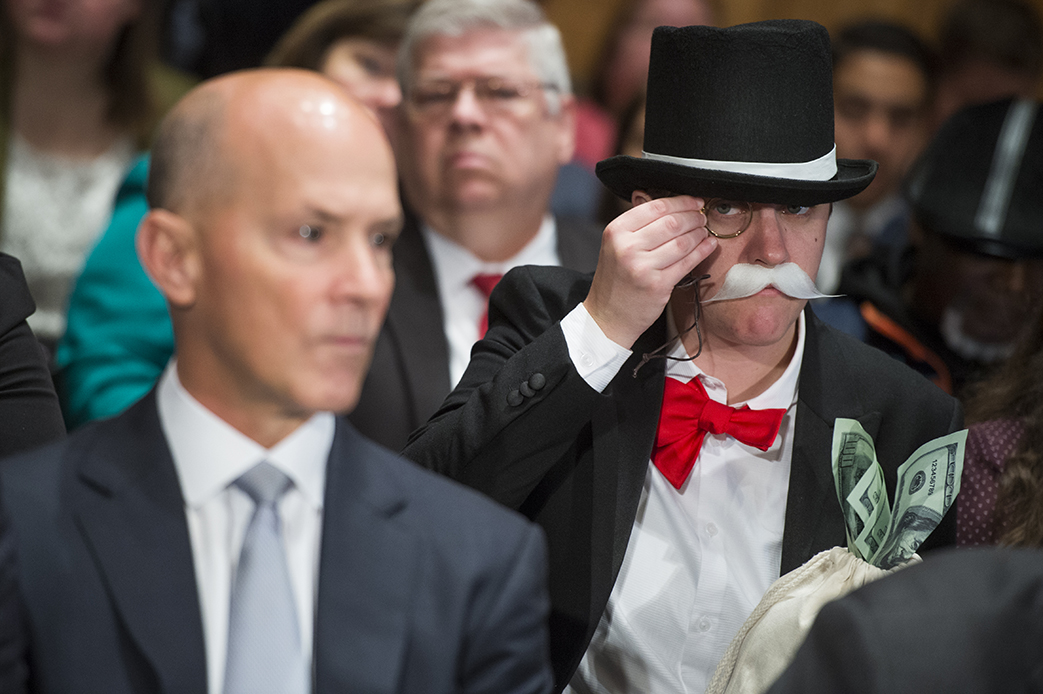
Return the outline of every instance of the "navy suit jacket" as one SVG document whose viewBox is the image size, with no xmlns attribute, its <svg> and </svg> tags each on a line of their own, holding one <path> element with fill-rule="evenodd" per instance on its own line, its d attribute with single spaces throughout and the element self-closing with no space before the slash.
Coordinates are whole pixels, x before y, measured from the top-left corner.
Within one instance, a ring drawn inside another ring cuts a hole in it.
<svg viewBox="0 0 1043 694">
<path fill-rule="evenodd" d="M 366 436 L 395 451 L 405 448 L 409 434 L 427 421 L 450 392 L 449 349 L 444 327 L 444 318 L 433 266 L 420 231 L 419 221 L 413 214 L 407 214 L 407 220 L 401 236 L 395 244 L 393 255 L 396 283 L 386 318 L 376 345 L 373 359 L 357 406 L 349 416 L 350 421 Z M 585 272 L 594 271 L 599 253 L 602 228 L 584 219 L 558 217 L 557 222 L 557 250 L 562 266 Z"/>
<path fill-rule="evenodd" d="M 538 528 L 468 489 L 420 469 L 363 438 L 348 423 L 338 422 L 327 470 L 314 641 L 314 692 L 543 692 L 550 688 L 546 633 L 545 543 Z M 28 621 L 30 689 L 54 694 L 156 692 L 187 694 L 206 692 L 206 666 L 201 616 L 182 494 L 171 455 L 160 426 L 153 392 L 119 417 L 89 425 L 64 442 L 5 461 L 0 467 L 3 496 L 18 542 L 18 584 Z"/>
<path fill-rule="evenodd" d="M 462 381 L 427 425 L 417 432 L 403 455 L 476 488 L 543 525 L 550 546 L 551 648 L 557 689 L 563 688 L 576 668 L 601 617 L 626 552 L 658 424 L 664 385 L 664 360 L 653 360 L 633 375 L 640 358 L 666 342 L 665 314 L 637 340 L 630 358 L 602 394 L 591 389 L 572 364 L 559 321 L 587 296 L 592 277 L 564 269 L 527 266 L 510 271 L 491 295 L 489 333 L 475 348 Z M 781 573 L 797 568 L 819 551 L 846 543 L 843 517 L 835 491 L 831 466 L 832 425 L 837 417 L 857 419 L 873 438 L 892 500 L 898 466 L 922 443 L 962 427 L 961 405 L 904 365 L 823 324 L 807 309 L 805 349 L 799 381 L 793 452 L 782 545 Z M 924 549 L 955 543 L 955 512 L 953 508 L 924 544 Z"/>
</svg>

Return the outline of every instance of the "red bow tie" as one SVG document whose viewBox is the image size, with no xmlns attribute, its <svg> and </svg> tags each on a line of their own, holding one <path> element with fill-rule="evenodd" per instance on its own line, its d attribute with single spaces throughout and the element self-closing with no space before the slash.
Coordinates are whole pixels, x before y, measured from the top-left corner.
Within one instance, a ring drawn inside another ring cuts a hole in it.
<svg viewBox="0 0 1043 694">
<path fill-rule="evenodd" d="M 697 376 L 686 384 L 667 376 L 665 384 L 663 403 L 652 460 L 657 467 L 676 489 L 680 489 L 693 467 L 706 433 L 729 435 L 743 443 L 765 451 L 772 445 L 787 409 L 753 410 L 746 406 L 736 409 L 710 399 Z"/>
</svg>

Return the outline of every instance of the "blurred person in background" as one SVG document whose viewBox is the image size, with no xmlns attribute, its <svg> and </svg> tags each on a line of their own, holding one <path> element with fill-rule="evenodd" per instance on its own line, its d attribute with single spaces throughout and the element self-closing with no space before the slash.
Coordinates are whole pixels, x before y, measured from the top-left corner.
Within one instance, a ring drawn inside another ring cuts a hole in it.
<svg viewBox="0 0 1043 694">
<path fill-rule="evenodd" d="M 138 151 L 146 147 L 157 119 L 191 85 L 187 79 L 160 65 L 155 54 L 159 0 L 73 0 L 58 3 L 35 0 L 4 0 L 0 13 L 0 190 L 3 199 L 0 250 L 20 258 L 37 308 L 28 323 L 40 340 L 51 352 L 65 329 L 67 297 L 88 253 L 112 213 L 114 194 Z"/>
<path fill-rule="evenodd" d="M 322 72 L 342 85 L 344 89 L 368 106 L 376 113 L 389 137 L 393 136 L 394 110 L 401 102 L 402 95 L 396 76 L 396 54 L 406 21 L 419 4 L 419 0 L 326 0 L 315 5 L 302 15 L 279 41 L 265 60 L 267 66 L 297 67 Z"/>
<path fill-rule="evenodd" d="M 614 154 L 613 147 L 624 113 L 644 91 L 648 70 L 652 32 L 658 26 L 714 25 L 716 21 L 712 0 L 624 0 L 617 4 L 616 14 L 606 33 L 590 84 L 590 98 L 579 99 L 577 110 L 578 131 L 576 159 L 592 170 L 597 162 Z"/>
<path fill-rule="evenodd" d="M 940 56 L 940 71 L 934 121 L 938 126 L 962 107 L 1013 97 L 1029 99 L 1037 98 L 1040 76 L 1043 71 L 1043 22 L 1035 5 L 1024 0 L 957 0 L 942 19 L 939 34 Z"/>
<path fill-rule="evenodd" d="M 572 158 L 574 139 L 574 103 L 566 58 L 558 29 L 548 21 L 539 6 L 527 0 L 427 0 L 412 18 L 399 53 L 399 75 L 403 96 L 397 156 L 407 219 L 394 253 L 396 286 L 359 404 L 349 418 L 358 429 L 391 449 L 403 449 L 410 433 L 429 419 L 462 376 L 474 343 L 484 335 L 488 296 L 499 277 L 518 265 L 559 265 L 586 272 L 594 270 L 601 242 L 601 227 L 588 221 L 554 215 L 548 205 L 560 166 Z"/>
<path fill-rule="evenodd" d="M 58 350 L 59 388 L 66 420 L 71 429 L 93 419 L 116 415 L 151 389 L 174 349 L 173 334 L 164 299 L 141 267 L 133 242 L 138 224 L 147 212 L 145 189 L 149 160 L 147 155 L 140 157 L 119 190 L 111 223 L 89 257 L 70 299 L 68 330 Z M 386 128 L 391 123 L 387 113 L 402 98 L 394 77 L 394 51 L 416 2 L 412 0 L 327 0 L 309 10 L 277 45 L 267 64 L 324 71 L 379 115 Z"/>
<path fill-rule="evenodd" d="M 605 191 L 593 174 L 597 162 L 618 152 L 620 133 L 633 105 L 643 94 L 648 69 L 652 30 L 659 26 L 715 25 L 715 14 L 712 0 L 624 0 L 616 5 L 616 13 L 606 33 L 588 90 L 589 96 L 578 98 L 576 104 L 576 146 L 573 160 L 562 167 L 551 203 L 554 213 L 585 217 L 603 222 Z"/>
<path fill-rule="evenodd" d="M 863 322 L 859 329 L 864 340 L 915 368 L 945 390 L 960 397 L 964 387 L 1010 356 L 1019 333 L 1043 298 L 1043 180 L 1043 114 L 1037 101 L 1007 100 L 965 109 L 948 120 L 911 170 L 904 190 L 913 214 L 908 247 L 857 260 L 845 267 L 839 290 Z"/>
<path fill-rule="evenodd" d="M 838 157 L 875 160 L 880 164 L 875 179 L 861 194 L 835 204 L 829 223 L 826 243 L 816 283 L 824 293 L 833 293 L 839 283 L 842 264 L 853 258 L 867 255 L 874 244 L 903 245 L 909 217 L 908 206 L 901 198 L 900 184 L 909 167 L 928 142 L 935 78 L 935 59 L 932 50 L 911 30 L 901 25 L 883 21 L 864 21 L 847 26 L 832 36 L 834 93 L 835 135 Z"/>
</svg>

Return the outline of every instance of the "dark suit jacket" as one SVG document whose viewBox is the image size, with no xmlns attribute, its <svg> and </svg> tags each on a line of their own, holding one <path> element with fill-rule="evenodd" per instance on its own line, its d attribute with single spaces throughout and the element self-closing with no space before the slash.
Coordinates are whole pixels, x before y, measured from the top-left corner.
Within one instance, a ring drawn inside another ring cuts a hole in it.
<svg viewBox="0 0 1043 694">
<path fill-rule="evenodd" d="M 948 694 L 1010 694 L 1043 692 L 1043 551 L 990 548 L 950 550 L 868 585 L 823 608 L 794 660 L 768 694 L 918 694 L 922 692 L 944 692 Z"/>
<path fill-rule="evenodd" d="M 349 418 L 360 432 L 392 450 L 401 450 L 406 444 L 409 434 L 428 420 L 450 392 L 449 350 L 444 328 L 444 316 L 438 293 L 434 270 L 415 216 L 408 215 L 406 225 L 394 248 L 393 259 L 396 283 L 386 319 L 376 345 L 373 360 L 357 406 Z M 557 218 L 557 250 L 563 266 L 584 272 L 593 272 L 598 258 L 602 228 L 582 219 Z"/>
<path fill-rule="evenodd" d="M 550 688 L 546 635 L 545 545 L 538 528 L 472 492 L 418 468 L 368 441 L 340 420 L 327 467 L 314 642 L 315 692 L 543 692 Z M 160 427 L 153 393 L 122 415 L 82 429 L 63 443 L 0 464 L 4 498 L 19 542 L 19 586 L 28 617 L 31 689 L 54 694 L 152 692 L 187 694 L 207 692 L 202 624 L 183 500 L 172 459 Z"/>
<path fill-rule="evenodd" d="M 626 550 L 656 432 L 664 384 L 664 361 L 654 360 L 632 375 L 641 356 L 666 340 L 665 315 L 636 342 L 633 355 L 602 394 L 591 389 L 573 367 L 558 321 L 586 297 L 592 277 L 559 268 L 523 267 L 508 273 L 491 297 L 489 334 L 476 347 L 464 378 L 432 420 L 415 435 L 404 455 L 476 488 L 542 524 L 550 544 L 551 646 L 557 687 L 563 687 L 575 669 L 602 614 Z M 894 360 L 825 325 L 806 310 L 807 337 L 799 384 L 795 437 L 782 549 L 782 574 L 802 564 L 819 551 L 846 543 L 844 523 L 831 472 L 832 425 L 836 417 L 856 418 L 873 438 L 893 499 L 897 468 L 921 443 L 960 428 L 963 414 L 958 402 Z M 924 549 L 955 541 L 955 514 L 951 511 L 924 545 Z"/>
<path fill-rule="evenodd" d="M 15 538 L 8 519 L 0 506 L 0 692 L 7 694 L 20 694 L 26 690 L 27 675 L 25 654 L 26 640 L 21 601 L 19 596 L 15 547 Z"/>
<path fill-rule="evenodd" d="M 15 257 L 0 253 L 0 457 L 22 451 L 61 438 L 66 434 L 64 424 L 45 356 L 26 321 L 35 309 L 20 263 Z"/>
</svg>

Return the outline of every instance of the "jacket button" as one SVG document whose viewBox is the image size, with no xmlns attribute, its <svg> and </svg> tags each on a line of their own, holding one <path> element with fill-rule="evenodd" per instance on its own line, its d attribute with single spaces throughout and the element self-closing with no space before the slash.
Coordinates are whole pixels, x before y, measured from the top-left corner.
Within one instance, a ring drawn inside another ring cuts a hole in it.
<svg viewBox="0 0 1043 694">
<path fill-rule="evenodd" d="M 532 397 L 536 391 L 531 388 L 527 382 L 522 382 L 519 388 L 519 392 L 525 397 Z"/>
<path fill-rule="evenodd" d="M 546 383 L 546 377 L 541 373 L 534 373 L 528 380 L 528 386 L 537 391 L 545 387 Z"/>
<path fill-rule="evenodd" d="M 515 407 L 521 404 L 524 400 L 522 394 L 517 390 L 512 390 L 507 396 L 506 400 L 509 406 Z"/>
</svg>

